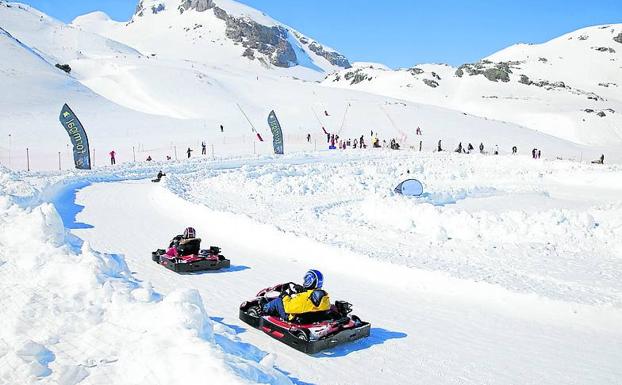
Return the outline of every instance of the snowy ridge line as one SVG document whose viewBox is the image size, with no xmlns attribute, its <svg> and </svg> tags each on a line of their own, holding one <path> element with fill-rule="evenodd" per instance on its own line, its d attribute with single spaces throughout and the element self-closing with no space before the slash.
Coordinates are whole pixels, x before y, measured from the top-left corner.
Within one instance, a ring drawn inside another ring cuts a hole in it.
<svg viewBox="0 0 622 385">
<path fill-rule="evenodd" d="M 406 282 L 418 291 L 429 292 L 484 304 L 494 303 L 502 309 L 512 313 L 518 304 L 523 304 L 525 308 L 538 309 L 537 314 L 521 315 L 527 317 L 540 317 L 550 322 L 561 322 L 569 316 L 585 327 L 603 327 L 614 331 L 616 323 L 622 320 L 620 308 L 620 288 L 582 286 L 583 284 L 545 276 L 538 276 L 526 270 L 515 279 L 516 271 L 497 269 L 497 274 L 504 274 L 515 280 L 505 283 L 476 270 L 468 274 L 446 269 L 430 267 L 419 262 L 405 265 L 403 261 L 395 261 L 374 255 L 375 249 L 367 252 L 349 242 L 336 242 L 322 233 L 318 234 L 301 230 L 301 228 L 318 228 L 326 225 L 296 217 L 281 221 L 278 213 L 281 209 L 278 204 L 283 203 L 279 192 L 271 189 L 266 193 L 270 200 L 275 199 L 278 206 L 266 208 L 273 214 L 253 211 L 250 206 L 271 205 L 262 199 L 262 186 L 245 185 L 243 180 L 219 180 L 219 176 L 237 175 L 243 173 L 256 178 L 264 173 L 258 169 L 266 167 L 269 182 L 278 177 L 273 174 L 274 168 L 289 169 L 286 161 L 277 165 L 256 165 L 248 163 L 235 170 L 229 168 L 225 170 L 213 169 L 178 176 L 172 175 L 166 179 L 165 186 L 181 200 L 174 204 L 182 212 L 195 213 L 197 209 L 206 210 L 202 217 L 211 218 L 218 223 L 236 223 L 235 229 L 245 234 L 268 234 L 264 237 L 252 235 L 253 246 L 260 248 L 273 248 L 268 240 L 279 238 L 275 232 L 288 242 L 299 244 L 300 258 L 316 259 L 323 255 L 339 255 L 338 261 L 326 263 L 326 270 L 334 269 L 342 273 L 355 275 L 389 286 L 401 287 Z M 251 192 L 253 198 L 249 206 L 235 206 L 235 201 L 229 201 L 224 197 L 236 197 L 236 191 Z M 298 171 L 302 176 L 323 175 L 316 170 L 311 174 L 306 173 L 297 159 Z M 176 200 L 164 195 L 158 201 L 168 206 Z M 574 296 L 562 295 L 570 284 L 576 287 Z M 423 200 L 422 205 L 434 209 L 433 200 Z M 287 197 L 296 204 L 300 202 L 295 194 Z M 308 159 L 301 164 L 314 163 L 314 159 Z M 232 186 L 233 190 L 221 188 L 217 186 Z M 292 221 L 300 220 L 299 226 L 292 225 Z M 212 195 L 199 193 L 212 190 Z M 224 204 L 215 204 L 218 200 L 224 200 Z M 388 252 L 401 252 L 389 248 Z M 530 287 L 533 280 L 536 290 Z M 270 223 L 261 218 L 270 218 Z M 378 205 L 370 201 L 369 206 Z M 337 160 L 329 158 L 328 163 Z M 304 206 L 300 211 L 307 211 Z M 356 264 L 357 269 L 351 269 Z"/>
<path fill-rule="evenodd" d="M 23 48 L 46 63 L 47 64 L 51 66 L 53 66 L 53 64 L 51 63 L 42 56 L 37 50 L 30 47 L 24 44 L 18 39 L 16 38 L 7 31 L 1 27 L 0 28 L 0 34 L 7 36 L 10 39 L 18 44 Z"/>
<path fill-rule="evenodd" d="M 163 298 L 153 291 L 149 283 L 142 283 L 134 279 L 122 256 L 98 253 L 78 238 L 67 233 L 56 210 L 48 203 L 28 206 L 24 202 L 37 202 L 41 197 L 32 196 L 30 200 L 21 199 L 21 208 L 5 191 L 0 191 L 0 289 L 14 294 L 0 298 L 3 327 L 0 333 L 0 382 L 27 384 L 40 381 L 62 385 L 85 384 L 177 384 L 185 384 L 207 376 L 221 383 L 250 383 L 291 384 L 290 380 L 271 365 L 272 359 L 260 362 L 266 355 L 247 345 L 237 346 L 239 340 L 234 331 L 216 324 L 206 315 L 201 297 L 196 290 L 178 290 Z M 3 190 L 11 180 L 24 191 L 28 182 L 16 178 L 16 174 L 0 169 Z M 159 363 L 176 361 L 173 367 Z M 31 193 L 40 194 L 31 185 Z M 184 360 L 174 360 L 183 356 Z"/>
</svg>

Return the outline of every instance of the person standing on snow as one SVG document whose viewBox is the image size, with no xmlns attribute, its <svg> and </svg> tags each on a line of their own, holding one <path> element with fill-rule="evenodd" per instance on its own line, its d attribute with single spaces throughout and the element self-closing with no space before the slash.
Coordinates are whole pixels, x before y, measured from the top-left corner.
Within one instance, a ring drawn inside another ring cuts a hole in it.
<svg viewBox="0 0 622 385">
<path fill-rule="evenodd" d="M 483 143 L 480 143 L 479 148 L 480 153 L 483 154 L 484 152 L 484 147 Z"/>
<path fill-rule="evenodd" d="M 443 151 L 442 146 L 442 140 L 440 140 L 438 141 L 437 150 L 438 152 L 442 152 Z"/>
<path fill-rule="evenodd" d="M 221 133 L 224 133 L 224 127 L 221 123 L 220 128 Z"/>
<path fill-rule="evenodd" d="M 111 165 L 115 165 L 116 164 L 116 160 L 115 155 L 116 157 L 116 153 L 113 149 L 109 154 L 110 155 L 110 159 Z"/>
<path fill-rule="evenodd" d="M 186 152 L 187 152 L 187 158 L 190 158 L 191 156 L 191 152 L 193 151 L 189 146 Z"/>
<path fill-rule="evenodd" d="M 307 135 L 307 141 L 309 144 L 311 139 L 311 135 L 309 132 Z"/>
<path fill-rule="evenodd" d="M 317 270 L 308 270 L 303 279 L 303 285 L 291 284 L 282 292 L 280 296 L 264 304 L 262 308 L 263 313 L 267 315 L 279 316 L 282 320 L 292 320 L 295 316 L 315 312 L 326 311 L 330 309 L 330 298 L 327 292 L 322 289 L 323 283 L 323 276 L 321 272 Z"/>
<path fill-rule="evenodd" d="M 201 145 L 202 147 L 202 155 L 206 155 L 206 145 L 205 141 L 202 141 Z"/>
</svg>

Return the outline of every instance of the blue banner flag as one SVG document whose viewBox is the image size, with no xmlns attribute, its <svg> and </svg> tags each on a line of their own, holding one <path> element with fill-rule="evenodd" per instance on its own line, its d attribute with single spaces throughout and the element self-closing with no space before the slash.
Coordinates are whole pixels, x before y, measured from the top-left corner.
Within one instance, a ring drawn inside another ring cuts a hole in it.
<svg viewBox="0 0 622 385">
<path fill-rule="evenodd" d="M 73 151 L 74 161 L 76 169 L 83 169 L 90 170 L 91 166 L 90 153 L 88 139 L 85 131 L 82 125 L 76 116 L 66 103 L 62 108 L 59 119 L 69 136 L 73 146 Z"/>
<path fill-rule="evenodd" d="M 284 149 L 282 129 L 273 109 L 268 116 L 268 123 L 272 132 L 273 138 L 273 146 L 275 154 L 284 154 Z"/>
</svg>

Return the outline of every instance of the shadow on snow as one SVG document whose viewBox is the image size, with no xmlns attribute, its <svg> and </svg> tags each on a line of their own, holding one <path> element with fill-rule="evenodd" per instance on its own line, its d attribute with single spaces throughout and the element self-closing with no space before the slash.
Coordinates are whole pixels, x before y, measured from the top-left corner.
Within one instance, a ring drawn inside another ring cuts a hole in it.
<svg viewBox="0 0 622 385">
<path fill-rule="evenodd" d="M 75 229 L 89 229 L 94 227 L 92 225 L 76 221 L 76 217 L 84 208 L 84 206 L 80 205 L 75 202 L 78 191 L 90 185 L 89 181 L 77 184 L 73 184 L 54 196 L 51 202 L 54 205 L 62 220 L 65 228 L 72 230 Z"/>
<path fill-rule="evenodd" d="M 225 323 L 223 317 L 210 317 L 211 320 L 235 331 L 236 334 L 240 334 L 246 332 L 246 328 L 241 327 L 236 325 L 230 324 Z"/>
<path fill-rule="evenodd" d="M 407 333 L 391 331 L 381 328 L 375 328 L 371 327 L 370 336 L 366 338 L 358 340 L 354 342 L 338 346 L 332 349 L 321 352 L 312 356 L 320 358 L 342 357 L 354 352 L 370 348 L 375 345 L 384 344 L 386 341 L 394 339 L 399 339 L 407 337 Z"/>
<path fill-rule="evenodd" d="M 216 274 L 220 274 L 237 272 L 246 270 L 250 269 L 250 267 L 242 265 L 232 265 L 228 268 L 222 268 L 218 270 L 208 270 L 192 272 L 180 272 L 176 274 L 183 275 L 195 275 Z"/>
</svg>

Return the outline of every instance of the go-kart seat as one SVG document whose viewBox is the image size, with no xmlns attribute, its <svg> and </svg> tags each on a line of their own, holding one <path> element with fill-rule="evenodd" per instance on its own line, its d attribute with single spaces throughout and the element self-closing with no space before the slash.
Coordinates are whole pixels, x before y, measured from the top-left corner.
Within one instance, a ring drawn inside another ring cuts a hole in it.
<svg viewBox="0 0 622 385">
<path fill-rule="evenodd" d="M 301 324 L 311 324 L 317 322 L 330 321 L 334 320 L 340 317 L 335 312 L 331 310 L 326 310 L 328 311 L 323 311 L 311 312 L 300 314 L 295 315 L 291 321 L 292 323 Z"/>
<path fill-rule="evenodd" d="M 178 245 L 177 249 L 179 256 L 198 255 L 200 251 L 200 247 L 201 239 L 199 238 L 193 238 L 189 239 L 182 239 Z"/>
</svg>

